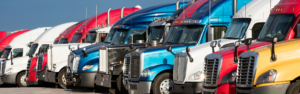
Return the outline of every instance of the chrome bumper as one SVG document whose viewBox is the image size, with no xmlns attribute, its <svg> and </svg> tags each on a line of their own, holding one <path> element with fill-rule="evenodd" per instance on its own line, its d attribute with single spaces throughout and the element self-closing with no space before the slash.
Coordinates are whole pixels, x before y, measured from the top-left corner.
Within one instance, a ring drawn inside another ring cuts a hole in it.
<svg viewBox="0 0 300 94">
<path fill-rule="evenodd" d="M 143 82 L 143 81 L 139 82 L 129 82 L 128 87 L 129 88 L 128 91 L 129 94 L 150 94 L 151 86 L 152 82 L 146 81 Z"/>
</svg>

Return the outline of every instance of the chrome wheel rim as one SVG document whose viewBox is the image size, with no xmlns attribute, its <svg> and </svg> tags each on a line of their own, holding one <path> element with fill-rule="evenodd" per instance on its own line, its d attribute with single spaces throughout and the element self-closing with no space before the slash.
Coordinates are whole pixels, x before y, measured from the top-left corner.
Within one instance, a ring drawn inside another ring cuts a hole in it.
<svg viewBox="0 0 300 94">
<path fill-rule="evenodd" d="M 160 85 L 160 90 L 161 94 L 170 94 L 173 88 L 172 89 L 173 84 L 173 80 L 169 79 L 166 79 L 162 81 Z"/>
<path fill-rule="evenodd" d="M 66 81 L 65 74 L 62 75 L 62 80 L 63 84 L 67 85 L 66 84 Z"/>
<path fill-rule="evenodd" d="M 22 75 L 20 79 L 21 84 L 24 86 L 26 86 L 26 76 L 24 75 Z"/>
</svg>

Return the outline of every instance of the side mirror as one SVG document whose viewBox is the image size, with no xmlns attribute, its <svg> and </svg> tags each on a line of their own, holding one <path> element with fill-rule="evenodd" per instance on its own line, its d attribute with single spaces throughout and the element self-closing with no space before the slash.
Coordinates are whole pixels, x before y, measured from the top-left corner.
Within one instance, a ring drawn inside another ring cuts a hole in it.
<svg viewBox="0 0 300 94">
<path fill-rule="evenodd" d="M 79 50 L 80 46 L 80 44 L 77 45 L 77 50 Z"/>
<path fill-rule="evenodd" d="M 88 56 L 88 53 L 87 55 L 85 51 L 86 49 L 87 48 L 83 48 L 82 51 L 84 55 L 83 58 L 84 56 L 84 58 Z"/>
<path fill-rule="evenodd" d="M 188 46 L 187 45 L 186 52 L 190 60 L 190 62 L 193 62 L 193 58 L 191 56 L 189 52 L 190 52 L 190 47 Z"/>
<path fill-rule="evenodd" d="M 13 65 L 13 55 L 14 55 L 12 51 L 11 52 L 10 58 L 11 62 L 11 65 Z"/>
<path fill-rule="evenodd" d="M 171 53 L 175 56 L 175 53 L 172 52 L 172 47 L 170 45 L 167 49 L 167 51 Z"/>
<path fill-rule="evenodd" d="M 214 27 L 211 27 L 209 26 L 207 34 L 207 41 L 213 41 L 214 39 Z"/>
<path fill-rule="evenodd" d="M 235 49 L 234 52 L 234 61 L 232 62 L 237 63 L 238 62 L 237 53 L 237 48 L 239 47 L 240 43 L 240 41 L 236 41 L 234 44 Z"/>
<path fill-rule="evenodd" d="M 83 40 L 82 38 L 82 43 L 86 42 L 85 41 L 85 37 Z"/>
<path fill-rule="evenodd" d="M 71 45 L 70 46 L 69 44 L 68 49 L 71 50 Z"/>
<path fill-rule="evenodd" d="M 217 43 L 217 41 L 212 41 L 210 45 L 212 48 L 212 52 L 215 53 L 214 48 L 216 47 Z"/>
<path fill-rule="evenodd" d="M 222 39 L 225 35 L 225 31 L 221 31 L 221 37 Z"/>
<path fill-rule="evenodd" d="M 245 39 L 244 43 L 245 43 L 246 46 L 247 44 L 247 50 L 249 51 L 250 50 L 249 45 L 251 45 L 252 41 L 252 38 L 247 38 L 249 39 Z"/>
<path fill-rule="evenodd" d="M 131 34 L 130 35 L 128 41 L 129 44 L 133 44 L 133 36 L 135 35 Z"/>
<path fill-rule="evenodd" d="M 271 54 L 271 59 L 272 63 L 274 60 L 275 62 L 277 58 L 275 54 L 275 53 L 274 49 L 275 50 L 274 46 L 276 42 L 277 44 L 278 39 L 279 38 L 275 37 L 272 39 L 272 43 Z"/>
<path fill-rule="evenodd" d="M 300 38 L 300 24 L 297 24 L 297 38 Z"/>
</svg>

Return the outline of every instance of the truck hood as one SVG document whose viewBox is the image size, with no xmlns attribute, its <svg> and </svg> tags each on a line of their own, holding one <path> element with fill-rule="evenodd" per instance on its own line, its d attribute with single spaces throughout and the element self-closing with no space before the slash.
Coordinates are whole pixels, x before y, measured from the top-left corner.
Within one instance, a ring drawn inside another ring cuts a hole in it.
<svg viewBox="0 0 300 94">
<path fill-rule="evenodd" d="M 234 53 L 234 48 L 232 48 L 224 50 L 214 53 L 217 54 L 221 55 L 223 59 L 221 63 L 222 64 L 218 80 L 218 84 L 220 84 L 221 79 L 227 74 L 229 73 L 237 70 L 237 63 L 233 63 Z M 269 42 L 256 42 L 254 43 L 249 46 L 249 49 L 252 49 L 260 47 L 265 45 L 272 44 Z M 237 49 L 237 56 L 238 56 L 242 53 L 247 51 L 247 46 L 245 45 L 240 45 Z"/>
<path fill-rule="evenodd" d="M 83 54 L 82 51 L 85 47 L 86 50 L 84 51 L 88 54 L 96 51 L 99 51 L 99 48 L 103 46 L 109 45 L 111 43 L 99 43 L 97 44 L 90 45 L 83 47 L 82 47 L 78 50 L 76 50 L 76 54 L 78 55 L 82 55 Z"/>
<path fill-rule="evenodd" d="M 27 65 L 28 61 L 30 58 L 27 56 L 23 57 L 13 58 L 13 65 L 11 65 L 11 60 L 6 60 L 6 64 L 5 71 L 10 68 L 14 68 L 13 69 L 12 73 L 17 73 L 23 70 L 26 70 Z"/>
</svg>

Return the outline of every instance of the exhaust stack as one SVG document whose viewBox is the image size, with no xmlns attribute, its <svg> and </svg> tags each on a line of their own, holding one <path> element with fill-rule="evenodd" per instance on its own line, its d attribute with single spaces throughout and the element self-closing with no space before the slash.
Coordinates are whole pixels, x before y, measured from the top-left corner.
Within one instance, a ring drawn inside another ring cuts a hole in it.
<svg viewBox="0 0 300 94">
<path fill-rule="evenodd" d="M 233 0 L 233 14 L 234 16 L 237 12 L 237 0 Z"/>
<path fill-rule="evenodd" d="M 121 17 L 119 18 L 123 18 L 124 16 L 124 10 L 125 6 L 123 6 L 121 10 Z"/>
<path fill-rule="evenodd" d="M 180 9 L 179 8 L 179 6 L 180 0 L 177 0 L 176 5 L 176 10 Z"/>
<path fill-rule="evenodd" d="M 107 12 L 107 26 L 110 26 L 110 14 L 111 8 L 109 8 Z"/>
</svg>

